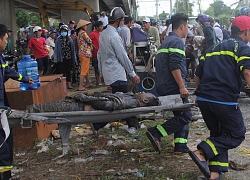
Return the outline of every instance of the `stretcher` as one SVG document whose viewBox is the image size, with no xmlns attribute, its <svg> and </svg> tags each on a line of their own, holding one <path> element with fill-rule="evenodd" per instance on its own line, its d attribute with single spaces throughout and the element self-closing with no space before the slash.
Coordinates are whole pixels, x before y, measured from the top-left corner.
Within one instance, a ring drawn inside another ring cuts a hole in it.
<svg viewBox="0 0 250 180">
<path fill-rule="evenodd" d="M 183 104 L 182 100 L 179 95 L 172 95 L 168 96 L 163 96 L 159 97 L 161 104 L 160 106 L 156 106 L 140 107 L 128 109 L 118 110 L 110 112 L 110 111 L 97 110 L 89 111 L 82 111 L 60 112 L 55 112 L 33 113 L 28 113 L 24 111 L 14 110 L 12 112 L 8 117 L 9 127 L 21 126 L 24 128 L 32 128 L 32 123 L 37 122 L 44 122 L 47 124 L 58 124 L 61 139 L 62 143 L 62 148 L 63 154 L 67 154 L 68 150 L 68 142 L 72 125 L 88 123 L 109 122 L 116 121 L 122 119 L 147 113 L 156 113 L 165 111 L 169 111 L 186 110 L 191 108 L 195 104 L 189 103 Z"/>
</svg>

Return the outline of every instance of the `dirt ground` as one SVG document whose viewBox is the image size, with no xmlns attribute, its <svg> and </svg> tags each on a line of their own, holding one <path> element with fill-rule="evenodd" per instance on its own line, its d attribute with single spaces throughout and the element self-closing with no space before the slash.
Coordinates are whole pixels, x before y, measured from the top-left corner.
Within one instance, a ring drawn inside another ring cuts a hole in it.
<svg viewBox="0 0 250 180">
<path fill-rule="evenodd" d="M 162 118 L 155 121 L 149 120 L 141 121 L 141 128 L 134 133 L 127 132 L 124 126 L 113 125 L 108 128 L 104 128 L 99 131 L 99 139 L 94 135 L 87 124 L 72 127 L 69 145 L 69 155 L 61 156 L 62 152 L 60 139 L 50 138 L 43 141 L 37 141 L 37 145 L 31 148 L 19 149 L 14 149 L 14 168 L 12 171 L 13 175 L 19 177 L 23 180 L 124 180 L 135 180 L 139 179 L 152 180 L 194 180 L 201 174 L 199 170 L 188 155 L 173 155 L 173 136 L 163 138 L 161 144 L 163 151 L 161 154 L 155 153 L 145 134 L 147 128 L 163 122 Z M 243 96 L 239 101 L 247 129 L 246 140 L 236 149 L 230 150 L 229 155 L 229 160 L 234 162 L 237 168 L 242 170 L 233 170 L 231 167 L 224 180 L 246 180 L 250 179 L 250 171 L 248 165 L 250 161 L 250 106 L 249 108 L 250 99 Z M 190 132 L 188 141 L 188 145 L 191 150 L 195 149 L 197 144 L 208 136 L 209 132 L 206 127 L 202 119 L 200 118 L 190 124 Z M 194 108 L 193 111 L 194 116 L 199 117 L 200 113 L 198 108 Z M 167 113 L 167 117 L 171 116 L 171 113 Z M 37 152 L 45 150 L 39 153 Z"/>
</svg>

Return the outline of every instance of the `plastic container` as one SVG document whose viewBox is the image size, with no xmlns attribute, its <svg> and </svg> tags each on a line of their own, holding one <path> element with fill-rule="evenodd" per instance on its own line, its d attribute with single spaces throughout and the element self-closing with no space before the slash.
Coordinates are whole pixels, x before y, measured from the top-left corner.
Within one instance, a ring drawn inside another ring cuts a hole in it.
<svg viewBox="0 0 250 180">
<path fill-rule="evenodd" d="M 18 68 L 18 72 L 23 76 L 27 76 L 33 79 L 34 80 L 34 84 L 32 84 L 20 82 L 20 89 L 23 90 L 35 90 L 39 88 L 40 87 L 40 83 L 38 71 L 38 65 L 36 61 L 29 56 L 31 55 L 23 55 L 22 59 L 18 62 L 17 66 Z"/>
</svg>

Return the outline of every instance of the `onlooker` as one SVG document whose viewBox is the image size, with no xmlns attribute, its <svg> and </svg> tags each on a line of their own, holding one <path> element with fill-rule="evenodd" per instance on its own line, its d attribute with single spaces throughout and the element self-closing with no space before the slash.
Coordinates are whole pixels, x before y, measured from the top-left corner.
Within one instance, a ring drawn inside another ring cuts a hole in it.
<svg viewBox="0 0 250 180">
<path fill-rule="evenodd" d="M 188 82 L 191 80 L 188 78 L 194 79 L 194 75 L 196 66 L 196 62 L 194 54 L 193 56 L 194 47 L 190 44 L 186 46 L 185 50 L 186 60 L 186 64 L 187 72 L 186 81 Z M 189 67 L 191 63 L 191 75 L 189 78 L 190 73 L 189 75 Z"/>
<path fill-rule="evenodd" d="M 79 51 L 77 39 L 77 34 L 76 30 L 72 30 L 71 33 L 71 35 L 70 36 L 73 41 L 76 55 L 77 60 L 76 63 L 73 63 L 72 70 L 72 84 L 76 84 L 79 83 L 80 77 L 81 65 L 80 67 L 79 58 L 78 51 Z"/>
<path fill-rule="evenodd" d="M 129 49 L 131 49 L 131 30 L 130 28 L 132 25 L 133 20 L 132 17 L 125 17 L 124 19 L 124 23 L 121 27 L 121 31 L 119 33 L 120 37 L 122 38 L 123 44 L 124 47 L 127 52 L 129 53 Z"/>
<path fill-rule="evenodd" d="M 161 96 L 180 94 L 184 104 L 188 102 L 189 91 L 186 88 L 186 84 L 185 80 L 186 76 L 186 65 L 185 56 L 184 45 L 181 39 L 186 37 L 188 30 L 188 17 L 181 13 L 177 13 L 171 17 L 172 31 L 167 38 L 163 41 L 157 52 L 157 55 L 155 60 L 156 76 L 156 89 L 157 93 Z M 192 116 L 191 110 L 181 110 L 177 111 L 173 111 L 174 117 L 162 124 L 154 127 L 149 128 L 146 134 L 153 146 L 156 151 L 160 152 L 161 150 L 160 142 L 162 137 L 164 137 L 174 133 L 174 144 L 175 142 L 174 152 L 177 154 L 187 153 L 190 150 L 187 146 L 187 139 L 189 131 L 189 123 L 191 122 Z"/>
<path fill-rule="evenodd" d="M 35 26 L 33 30 L 34 34 L 34 36 L 30 38 L 28 43 L 27 54 L 30 54 L 30 49 L 32 48 L 34 55 L 38 63 L 38 69 L 39 75 L 43 75 L 47 72 L 49 63 L 49 59 L 48 52 L 46 49 L 47 48 L 46 46 L 47 44 L 44 38 L 41 37 L 42 29 L 41 27 L 37 26 Z"/>
<path fill-rule="evenodd" d="M 107 26 L 109 21 L 105 11 L 103 11 L 102 10 L 101 15 L 98 21 L 102 21 L 103 23 L 104 28 Z"/>
<path fill-rule="evenodd" d="M 12 54 L 12 49 L 11 45 L 12 47 L 11 40 L 11 35 L 12 31 L 8 29 L 7 35 L 8 35 L 7 41 L 7 45 L 5 49 L 6 53 L 8 54 Z"/>
<path fill-rule="evenodd" d="M 214 28 L 216 36 L 217 42 L 224 40 L 223 39 L 223 33 L 221 28 L 219 24 L 216 22 L 215 21 L 213 17 L 209 16 L 209 21 L 211 26 Z"/>
<path fill-rule="evenodd" d="M 45 40 L 49 37 L 47 36 L 48 34 L 48 30 L 44 29 L 42 29 L 42 31 L 41 38 L 42 36 Z"/>
<path fill-rule="evenodd" d="M 57 38 L 55 46 L 54 55 L 54 62 L 58 64 L 59 72 L 60 73 L 62 73 L 65 78 L 66 76 L 67 87 L 70 89 L 72 89 L 71 76 L 72 65 L 75 61 L 76 63 L 76 55 L 74 47 L 74 44 L 72 40 L 68 34 L 68 29 L 67 25 L 62 25 L 60 28 L 60 33 L 61 35 Z"/>
<path fill-rule="evenodd" d="M 112 9 L 109 20 L 109 24 L 105 30 L 101 33 L 99 41 L 99 45 L 100 45 L 97 56 L 98 58 L 98 66 L 100 74 L 106 85 L 110 85 L 112 88 L 112 93 L 119 92 L 124 92 L 124 93 L 128 92 L 127 80 L 126 73 L 133 78 L 134 81 L 137 85 L 140 81 L 140 77 L 136 75 L 131 62 L 128 57 L 127 53 L 123 47 L 122 39 L 117 32 L 117 29 L 120 25 L 122 20 L 124 20 L 125 14 L 121 7 L 116 7 Z M 132 117 L 126 119 L 129 128 L 131 127 L 138 128 L 139 126 L 137 117 Z M 93 125 L 95 130 L 97 131 L 103 127 L 108 123 L 94 123 Z"/>
<path fill-rule="evenodd" d="M 79 55 L 81 66 L 81 70 L 79 87 L 78 89 L 79 91 L 83 91 L 87 89 L 86 88 L 93 86 L 92 85 L 89 79 L 89 73 L 90 59 L 92 56 L 92 42 L 88 35 L 86 31 L 89 24 L 91 24 L 91 22 L 84 20 L 80 19 L 77 25 L 76 29 L 80 29 L 78 33 L 78 39 Z M 86 81 L 86 84 L 84 88 L 84 85 L 84 77 Z"/>
<path fill-rule="evenodd" d="M 205 14 L 202 14 L 198 16 L 198 20 L 201 25 L 203 29 L 204 36 L 204 40 L 202 41 L 203 51 L 204 51 L 203 53 L 210 47 L 216 44 L 217 40 L 216 42 L 216 35 L 214 30 L 212 26 L 210 25 L 209 20 L 209 16 Z"/>
<path fill-rule="evenodd" d="M 166 21 L 166 28 L 162 33 L 160 36 L 160 43 L 162 43 L 167 34 L 168 29 L 171 23 L 171 21 L 172 20 L 168 19 Z"/>
<path fill-rule="evenodd" d="M 154 41 L 157 48 L 160 46 L 160 39 L 158 29 L 155 27 L 151 26 L 150 19 L 147 17 L 146 16 L 143 20 L 143 23 L 144 29 L 142 29 L 146 32 L 149 37 L 153 37 L 153 41 Z"/>
<path fill-rule="evenodd" d="M 209 48 L 201 59 L 199 66 L 197 67 L 195 80 L 196 88 L 195 93 L 197 97 L 197 102 L 202 114 L 204 120 L 210 132 L 210 137 L 198 144 L 196 152 L 189 151 L 189 154 L 193 160 L 198 166 L 203 174 L 208 178 L 213 179 L 221 179 L 228 170 L 228 150 L 238 147 L 245 138 L 246 129 L 240 108 L 237 103 L 242 85 L 241 79 L 243 75 L 249 87 L 250 85 L 250 48 L 246 45 L 250 40 L 250 17 L 246 16 L 238 16 L 233 20 L 231 28 L 231 35 L 230 39 L 224 41 L 211 48 Z"/>
<path fill-rule="evenodd" d="M 57 32 L 55 30 L 51 30 L 49 33 L 49 37 L 46 39 L 47 45 L 48 45 L 50 50 L 49 53 L 49 58 L 50 62 L 53 61 L 54 56 L 55 42 L 55 37 Z"/>
<path fill-rule="evenodd" d="M 12 129 L 10 129 L 10 133 L 6 140 L 5 141 L 6 136 L 4 128 L 0 128 L 0 170 L 1 168 L 0 179 L 3 180 L 7 180 L 12 179 L 11 170 L 13 167 L 13 134 Z M 34 83 L 33 79 L 26 77 L 23 76 L 10 67 L 6 61 L 4 59 L 2 54 L 0 54 L 0 69 L 1 71 L 0 76 L 1 82 L 0 80 L 1 85 L 0 94 L 0 106 L 9 106 L 5 90 L 5 86 L 4 85 L 5 81 L 9 78 L 23 82 L 32 84 Z M 8 35 L 7 34 L 8 30 L 6 26 L 2 24 L 0 24 L 0 51 L 2 51 L 5 49 L 7 42 Z"/>
<path fill-rule="evenodd" d="M 96 85 L 102 85 L 99 78 L 98 61 L 97 57 L 97 53 L 99 49 L 99 39 L 100 35 L 103 30 L 103 25 L 102 21 L 98 21 L 94 24 L 95 30 L 89 34 L 89 38 L 91 39 L 93 44 L 92 57 L 92 65 L 94 68 L 96 81 Z"/>
<path fill-rule="evenodd" d="M 58 30 L 56 36 L 56 40 L 60 35 L 60 28 L 62 25 L 66 25 L 62 22 L 60 22 L 58 26 Z"/>
<path fill-rule="evenodd" d="M 76 21 L 70 20 L 68 24 L 68 29 L 69 27 L 68 34 L 69 35 L 71 35 L 71 31 L 74 30 L 75 22 Z"/>
</svg>

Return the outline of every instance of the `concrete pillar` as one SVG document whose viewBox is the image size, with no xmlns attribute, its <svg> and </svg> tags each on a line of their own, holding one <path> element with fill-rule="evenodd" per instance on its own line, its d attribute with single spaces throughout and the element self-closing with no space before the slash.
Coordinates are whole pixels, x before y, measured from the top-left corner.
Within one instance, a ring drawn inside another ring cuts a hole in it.
<svg viewBox="0 0 250 180">
<path fill-rule="evenodd" d="M 3 24 L 7 26 L 7 28 L 12 30 L 12 49 L 14 49 L 15 43 L 17 38 L 16 36 L 17 32 L 16 21 L 15 13 L 14 0 L 9 0 L 7 1 L 0 1 L 0 20 L 1 24 Z"/>
</svg>

